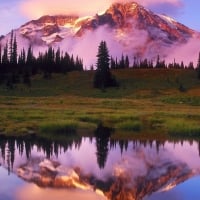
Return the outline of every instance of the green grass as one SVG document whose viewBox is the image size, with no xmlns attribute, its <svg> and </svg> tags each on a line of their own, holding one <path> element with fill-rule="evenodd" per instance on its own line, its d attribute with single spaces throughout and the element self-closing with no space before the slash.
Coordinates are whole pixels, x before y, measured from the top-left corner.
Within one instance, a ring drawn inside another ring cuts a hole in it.
<svg viewBox="0 0 200 200">
<path fill-rule="evenodd" d="M 175 120 L 169 120 L 167 123 L 169 134 L 174 137 L 181 137 L 179 136 L 186 137 L 200 137 L 200 124 L 196 124 L 198 123 L 194 121 L 189 121 L 182 119 L 177 119 Z"/>
<path fill-rule="evenodd" d="M 47 133 L 63 134 L 71 134 L 76 133 L 77 123 L 76 121 L 71 121 L 72 120 L 68 121 L 58 121 L 54 122 L 56 121 L 45 122 L 41 124 L 40 123 L 39 130 L 41 133 L 45 133 L 49 134 Z"/>
<path fill-rule="evenodd" d="M 96 124 L 100 123 L 100 118 L 98 116 L 86 114 L 82 114 L 79 116 L 77 116 L 77 120 L 83 122 L 93 123 Z"/>
<path fill-rule="evenodd" d="M 11 135 L 24 135 L 34 132 L 37 134 L 63 133 L 72 132 L 89 134 L 95 130 L 100 122 L 104 125 L 115 129 L 114 137 L 126 138 L 129 137 L 155 138 L 160 137 L 184 136 L 199 135 L 200 113 L 200 82 L 196 77 L 196 72 L 192 70 L 140 69 L 134 70 L 130 68 L 125 70 L 116 70 L 112 72 L 120 83 L 120 88 L 109 88 L 104 91 L 92 88 L 92 83 L 94 72 L 73 72 L 63 75 L 53 74 L 52 79 L 46 80 L 39 75 L 32 78 L 32 87 L 29 88 L 23 85 L 17 85 L 14 90 L 7 90 L 4 85 L 0 85 L 0 133 Z M 178 89 L 181 83 L 187 91 L 182 92 Z"/>
<path fill-rule="evenodd" d="M 125 121 L 118 123 L 116 128 L 120 129 L 121 130 L 130 131 L 139 132 L 141 130 L 142 126 L 141 122 L 139 121 L 135 121 L 127 120 L 129 121 Z"/>
<path fill-rule="evenodd" d="M 177 96 L 173 97 L 174 96 L 170 97 L 166 97 L 161 100 L 165 103 L 176 104 L 185 104 L 195 106 L 200 106 L 200 96 Z"/>
</svg>

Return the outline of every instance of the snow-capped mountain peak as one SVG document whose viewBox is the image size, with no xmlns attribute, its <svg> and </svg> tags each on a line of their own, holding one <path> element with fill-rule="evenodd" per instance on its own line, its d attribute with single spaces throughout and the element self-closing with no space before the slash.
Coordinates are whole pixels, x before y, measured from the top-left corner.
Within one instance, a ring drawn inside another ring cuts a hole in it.
<svg viewBox="0 0 200 200">
<path fill-rule="evenodd" d="M 67 15 L 47 16 L 43 16 L 37 20 L 33 20 L 23 25 L 18 29 L 14 31 L 17 36 L 18 43 L 18 49 L 32 45 L 34 52 L 42 51 L 50 45 L 56 48 L 58 47 L 71 53 L 76 54 L 83 58 L 85 65 L 95 64 L 93 60 L 95 56 L 97 47 L 101 40 L 106 40 L 108 44 L 110 51 L 113 56 L 121 56 L 122 53 L 129 55 L 130 59 L 134 57 L 143 58 L 149 58 L 154 59 L 159 53 L 161 57 L 168 57 L 169 49 L 174 45 L 182 45 L 187 43 L 191 39 L 200 34 L 185 26 L 168 16 L 164 15 L 156 14 L 135 2 L 130 3 L 117 3 L 113 4 L 104 12 L 91 16 L 85 16 L 83 17 Z M 9 41 L 10 33 L 0 40 L 1 45 L 5 45 L 6 42 Z M 85 50 L 87 43 L 91 48 L 93 50 L 85 52 Z"/>
</svg>

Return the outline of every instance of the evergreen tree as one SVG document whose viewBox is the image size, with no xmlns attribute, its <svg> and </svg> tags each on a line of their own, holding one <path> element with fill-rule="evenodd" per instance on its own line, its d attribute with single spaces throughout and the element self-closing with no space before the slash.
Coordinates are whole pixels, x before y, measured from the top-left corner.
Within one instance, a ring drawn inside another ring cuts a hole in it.
<svg viewBox="0 0 200 200">
<path fill-rule="evenodd" d="M 78 55 L 76 58 L 75 65 L 75 69 L 73 70 L 83 71 L 83 61 L 82 60 L 78 58 Z"/>
<path fill-rule="evenodd" d="M 33 47 L 29 46 L 26 59 L 26 65 L 25 63 L 26 67 L 26 70 L 28 70 L 30 74 L 34 74 L 37 72 L 33 71 L 36 69 L 35 63 L 35 59 L 33 53 L 32 48 Z"/>
<path fill-rule="evenodd" d="M 46 66 L 45 70 L 46 68 L 47 78 L 50 78 L 54 68 L 54 51 L 52 47 L 49 47 L 48 50 L 47 55 Z"/>
<path fill-rule="evenodd" d="M 102 137 L 97 136 L 96 139 L 96 148 L 97 162 L 100 169 L 103 169 L 105 167 L 108 155 L 109 149 L 109 138 L 108 136 Z"/>
<path fill-rule="evenodd" d="M 133 67 L 134 68 L 138 68 L 138 64 L 136 56 L 134 56 Z"/>
<path fill-rule="evenodd" d="M 160 62 L 160 67 L 162 68 L 166 68 L 165 60 L 164 60 Z"/>
<path fill-rule="evenodd" d="M 169 63 L 168 66 L 169 69 L 172 69 L 173 68 L 173 64 L 171 63 Z"/>
<path fill-rule="evenodd" d="M 97 61 L 97 69 L 94 78 L 94 83 L 93 81 L 94 87 L 103 89 L 107 87 L 113 86 L 117 86 L 117 83 L 115 79 L 113 78 L 109 68 L 109 60 L 110 62 L 109 56 L 109 52 L 105 41 L 101 41 L 101 42 L 98 48 Z"/>
<path fill-rule="evenodd" d="M 55 58 L 56 72 L 61 72 L 61 57 L 60 48 L 58 48 L 56 52 Z"/>
<path fill-rule="evenodd" d="M 124 55 L 122 54 L 120 62 L 120 68 L 125 68 L 125 62 Z"/>
<path fill-rule="evenodd" d="M 157 55 L 157 58 L 155 67 L 158 68 L 160 67 L 160 57 L 161 56 Z"/>
<path fill-rule="evenodd" d="M 75 63 L 73 54 L 72 54 L 70 59 L 70 63 L 68 71 L 73 71 L 75 68 Z"/>
<path fill-rule="evenodd" d="M 0 44 L 0 84 L 4 81 L 4 76 L 3 72 L 4 72 L 2 64 L 2 55 L 1 54 L 2 54 L 1 50 L 2 52 L 1 46 Z"/>
<path fill-rule="evenodd" d="M 22 61 L 22 66 L 25 66 L 26 62 L 26 53 L 23 47 L 21 55 Z"/>
<path fill-rule="evenodd" d="M 148 60 L 146 59 L 142 60 L 140 62 L 140 68 L 148 68 Z"/>
<path fill-rule="evenodd" d="M 0 46 L 0 66 L 2 62 L 2 53 L 1 44 Z"/>
<path fill-rule="evenodd" d="M 99 166 L 100 169 L 103 169 L 105 166 L 107 159 L 109 148 L 109 141 L 112 130 L 109 128 L 103 126 L 102 123 L 100 123 L 94 133 L 96 140 L 96 148 L 97 162 Z"/>
<path fill-rule="evenodd" d="M 149 69 L 150 68 L 153 68 L 153 61 L 151 59 L 148 64 Z"/>
<path fill-rule="evenodd" d="M 26 56 L 25 51 L 23 48 L 18 58 L 18 66 L 19 64 L 20 72 L 22 72 L 23 71 L 26 63 Z"/>
<path fill-rule="evenodd" d="M 41 70 L 43 69 L 44 57 L 42 53 L 40 51 L 36 61 L 37 63 L 37 68 Z"/>
<path fill-rule="evenodd" d="M 111 61 L 110 59 L 111 65 L 111 69 L 115 69 L 116 67 L 115 61 L 112 57 L 111 55 Z"/>
<path fill-rule="evenodd" d="M 118 69 L 119 67 L 119 65 L 117 57 L 116 56 L 115 63 L 115 68 Z"/>
<path fill-rule="evenodd" d="M 70 55 L 66 52 L 65 51 L 65 55 L 61 57 L 61 72 L 65 74 L 65 73 L 69 71 L 70 63 Z"/>
<path fill-rule="evenodd" d="M 199 54 L 197 65 L 197 74 L 198 72 L 197 76 L 198 74 L 198 79 L 200 79 L 200 51 Z"/>
<path fill-rule="evenodd" d="M 12 65 L 13 63 L 13 31 L 12 29 L 11 34 L 9 45 L 9 60 Z"/>
<path fill-rule="evenodd" d="M 26 62 L 26 66 L 27 64 L 28 66 L 33 64 L 34 56 L 33 55 L 32 48 L 33 47 L 29 46 L 27 54 Z"/>
<path fill-rule="evenodd" d="M 16 36 L 14 36 L 14 32 L 12 31 L 11 30 L 11 35 L 9 45 L 9 55 L 7 71 L 8 72 L 7 77 L 7 84 L 8 88 L 13 88 L 13 84 L 18 83 L 20 80 L 18 72 L 17 59 L 17 45 Z"/>
<path fill-rule="evenodd" d="M 17 44 L 16 35 L 15 35 L 13 44 L 12 57 L 12 61 L 14 65 L 17 65 Z"/>
<path fill-rule="evenodd" d="M 176 62 L 175 58 L 174 57 L 174 62 L 173 67 L 177 69 L 181 68 L 180 64 Z"/>
<path fill-rule="evenodd" d="M 181 63 L 180 68 L 183 69 L 184 69 L 184 64 L 182 60 Z"/>
<path fill-rule="evenodd" d="M 5 69 L 6 67 L 9 63 L 8 54 L 8 45 L 6 44 L 3 51 L 2 60 L 2 64 Z"/>
<path fill-rule="evenodd" d="M 125 67 L 128 68 L 129 68 L 129 58 L 126 54 L 125 63 Z"/>
<path fill-rule="evenodd" d="M 194 69 L 194 65 L 193 62 L 190 62 L 188 66 L 189 69 Z"/>
</svg>

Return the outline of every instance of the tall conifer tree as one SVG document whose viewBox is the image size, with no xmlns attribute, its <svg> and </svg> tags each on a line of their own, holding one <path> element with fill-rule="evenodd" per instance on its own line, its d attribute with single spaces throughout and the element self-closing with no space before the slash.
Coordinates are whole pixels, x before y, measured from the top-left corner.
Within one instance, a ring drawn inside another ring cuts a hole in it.
<svg viewBox="0 0 200 200">
<path fill-rule="evenodd" d="M 3 51 L 2 60 L 2 64 L 5 68 L 9 63 L 8 54 L 8 45 L 6 44 Z"/>
<path fill-rule="evenodd" d="M 200 79 L 200 53 L 199 51 L 199 55 L 197 63 L 197 74 L 198 72 L 197 76 L 198 74 L 198 79 Z"/>
<path fill-rule="evenodd" d="M 9 59 L 11 64 L 13 64 L 13 31 L 12 29 L 11 34 L 9 45 Z"/>
<path fill-rule="evenodd" d="M 2 62 L 2 53 L 1 44 L 0 46 L 0 66 Z"/>
<path fill-rule="evenodd" d="M 15 66 L 17 63 L 17 43 L 16 36 L 15 34 L 14 38 L 12 52 L 12 61 Z"/>
<path fill-rule="evenodd" d="M 128 68 L 129 68 L 129 59 L 128 55 L 126 55 L 125 62 L 125 67 Z"/>
<path fill-rule="evenodd" d="M 105 41 L 101 41 L 101 42 L 98 48 L 97 61 L 97 69 L 94 78 L 94 83 L 93 81 L 94 87 L 103 89 L 107 87 L 113 86 L 117 86 L 117 83 L 115 79 L 113 78 L 109 68 L 109 63 L 110 59 L 109 56 L 109 52 Z"/>
</svg>

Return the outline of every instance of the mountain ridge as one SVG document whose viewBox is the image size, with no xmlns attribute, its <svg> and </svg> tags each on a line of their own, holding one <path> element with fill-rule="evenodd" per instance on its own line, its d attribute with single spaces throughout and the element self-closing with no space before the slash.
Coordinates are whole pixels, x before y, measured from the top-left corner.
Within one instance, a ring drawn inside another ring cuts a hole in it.
<svg viewBox="0 0 200 200">
<path fill-rule="evenodd" d="M 61 15 L 51 16 L 49 15 L 43 16 L 36 20 L 29 21 L 14 31 L 19 41 L 19 49 L 21 49 L 24 45 L 26 49 L 30 44 L 37 53 L 50 46 L 57 48 L 59 47 L 75 54 L 80 54 L 80 50 L 76 52 L 76 48 L 80 49 L 83 46 L 82 41 L 87 40 L 89 44 L 94 39 L 96 47 L 100 40 L 108 40 L 109 46 L 111 50 L 111 54 L 113 54 L 112 46 L 114 46 L 114 56 L 118 57 L 123 53 L 127 54 L 132 60 L 136 55 L 139 59 L 146 58 L 155 59 L 159 53 L 163 58 L 167 57 L 169 49 L 174 45 L 182 45 L 187 43 L 190 39 L 200 37 L 200 33 L 191 29 L 171 18 L 165 15 L 156 14 L 135 2 L 130 3 L 114 3 L 103 13 L 90 16 L 79 17 L 78 15 Z M 7 41 L 9 41 L 10 33 L 0 40 L 1 45 L 4 46 Z M 93 33 L 97 35 L 96 38 L 87 38 L 94 34 Z M 94 55 L 88 55 L 88 58 L 94 56 Z M 84 53 L 81 57 L 85 58 Z M 96 34 L 100 29 L 100 33 Z"/>
</svg>

